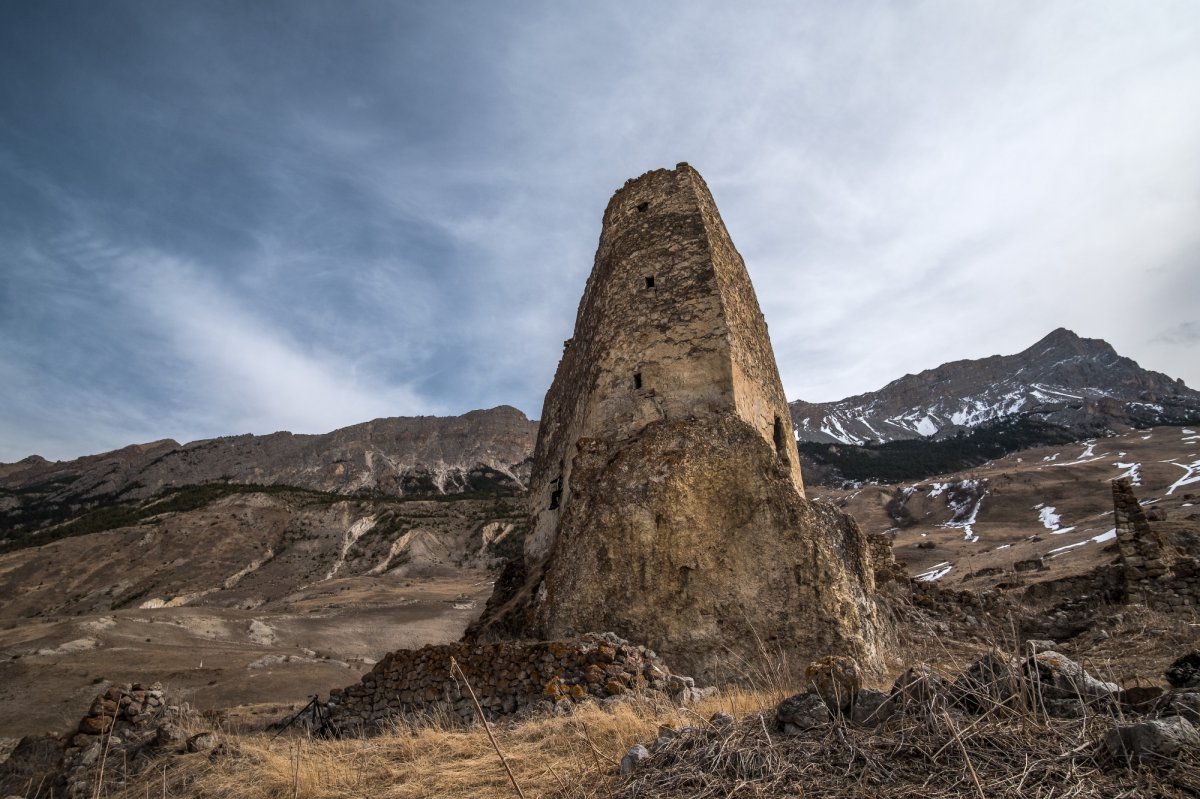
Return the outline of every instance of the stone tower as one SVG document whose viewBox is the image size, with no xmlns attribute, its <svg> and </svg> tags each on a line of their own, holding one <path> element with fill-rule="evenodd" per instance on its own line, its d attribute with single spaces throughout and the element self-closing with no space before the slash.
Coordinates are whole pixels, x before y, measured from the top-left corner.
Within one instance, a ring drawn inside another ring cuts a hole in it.
<svg viewBox="0 0 1200 799">
<path fill-rule="evenodd" d="M 831 506 L 805 500 L 794 437 L 766 327 L 752 285 L 701 176 L 685 163 L 674 170 L 655 170 L 627 183 L 608 204 L 595 263 L 542 414 L 529 493 L 531 525 L 522 562 L 504 574 L 483 616 L 466 634 L 475 640 L 564 638 L 587 632 L 610 631 L 658 650 L 673 667 L 709 680 L 735 680 L 764 665 L 763 652 L 782 653 L 797 671 L 813 658 L 832 653 L 855 656 L 869 672 L 881 666 L 882 636 L 866 539 L 853 520 Z"/>
<path fill-rule="evenodd" d="M 674 170 L 655 170 L 627 183 L 608 203 L 594 266 L 580 304 L 573 338 L 568 340 L 553 383 L 545 399 L 531 478 L 535 529 L 526 541 L 527 560 L 537 560 L 549 551 L 572 493 L 572 450 L 580 439 L 597 438 L 616 443 L 633 438 L 652 422 L 735 414 L 775 449 L 797 491 L 803 496 L 803 485 L 789 412 L 764 320 L 745 266 L 733 244 L 701 175 L 684 162 Z"/>
</svg>

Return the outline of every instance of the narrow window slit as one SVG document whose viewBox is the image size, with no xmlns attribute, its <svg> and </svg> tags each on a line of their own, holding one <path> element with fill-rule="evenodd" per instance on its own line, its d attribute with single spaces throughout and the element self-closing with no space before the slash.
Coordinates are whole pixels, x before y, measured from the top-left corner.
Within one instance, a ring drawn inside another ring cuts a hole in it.
<svg viewBox="0 0 1200 799">
<path fill-rule="evenodd" d="M 647 289 L 651 289 L 655 288 L 655 277 L 651 275 L 645 277 L 645 285 Z"/>
<path fill-rule="evenodd" d="M 642 378 L 642 374 L 639 372 L 635 372 L 633 376 L 635 389 L 642 390 L 643 383 Z"/>
<path fill-rule="evenodd" d="M 787 443 L 787 435 L 781 417 L 776 416 L 774 420 L 774 430 L 773 435 L 775 447 L 779 458 L 786 463 L 790 463 L 790 460 Z"/>
</svg>

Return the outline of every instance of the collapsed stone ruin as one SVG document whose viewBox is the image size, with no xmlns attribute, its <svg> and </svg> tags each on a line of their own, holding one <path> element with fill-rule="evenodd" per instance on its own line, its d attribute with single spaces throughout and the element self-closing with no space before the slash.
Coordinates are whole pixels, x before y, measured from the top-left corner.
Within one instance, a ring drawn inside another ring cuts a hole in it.
<svg viewBox="0 0 1200 799">
<path fill-rule="evenodd" d="M 590 634 L 576 639 L 552 642 L 430 645 L 416 650 L 399 650 L 386 656 L 356 684 L 331 691 L 328 709 L 332 725 L 337 732 L 371 731 L 397 717 L 417 722 L 436 718 L 469 723 L 477 719 L 480 710 L 487 719 L 531 712 L 565 710 L 584 700 L 602 701 L 647 691 L 657 691 L 683 702 L 697 697 L 693 679 L 673 674 L 654 651 L 608 634 Z"/>
<path fill-rule="evenodd" d="M 1087 613 L 1100 604 L 1140 604 L 1161 612 L 1194 612 L 1200 605 L 1200 534 L 1191 522 L 1176 523 L 1152 519 L 1137 497 L 1131 479 L 1119 478 L 1112 481 L 1116 557 L 1110 563 L 1083 574 L 1033 583 L 1024 591 L 1025 599 L 1037 602 L 1067 598 L 1078 611 Z"/>
</svg>

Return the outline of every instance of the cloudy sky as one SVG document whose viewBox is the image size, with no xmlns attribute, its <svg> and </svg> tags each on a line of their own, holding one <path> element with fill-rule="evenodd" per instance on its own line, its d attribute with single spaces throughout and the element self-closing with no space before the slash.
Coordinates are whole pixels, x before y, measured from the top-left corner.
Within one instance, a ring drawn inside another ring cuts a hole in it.
<svg viewBox="0 0 1200 799">
<path fill-rule="evenodd" d="M 63 2 L 39 0 L 0 4 L 0 462 L 35 453 L 61 459 L 168 436 L 181 441 L 242 432 L 320 432 L 381 416 L 457 413 L 507 403 L 537 417 L 590 268 L 606 201 L 627 178 L 686 159 L 704 174 L 755 282 L 790 399 L 834 400 L 949 360 L 1020 351 L 1059 325 L 1107 341 L 1145 366 L 1200 384 L 1200 4 L 1190 0 L 1031 2 L 491 2 Z"/>
</svg>

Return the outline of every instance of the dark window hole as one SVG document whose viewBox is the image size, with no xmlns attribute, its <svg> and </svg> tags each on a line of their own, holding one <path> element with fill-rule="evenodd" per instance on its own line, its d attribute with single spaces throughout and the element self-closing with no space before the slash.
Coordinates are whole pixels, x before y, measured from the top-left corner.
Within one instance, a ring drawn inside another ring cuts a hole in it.
<svg viewBox="0 0 1200 799">
<path fill-rule="evenodd" d="M 645 284 L 646 288 L 650 289 L 655 288 L 655 276 L 645 276 Z"/>
<path fill-rule="evenodd" d="M 642 202 L 636 206 L 638 212 L 645 212 L 648 208 L 649 202 Z"/>
<path fill-rule="evenodd" d="M 643 385 L 642 376 L 641 372 L 635 372 L 633 376 L 635 389 L 641 389 Z"/>
<path fill-rule="evenodd" d="M 787 444 L 787 435 L 781 417 L 776 416 L 774 420 L 774 432 L 773 437 L 778 457 L 785 462 L 790 462 Z"/>
</svg>

